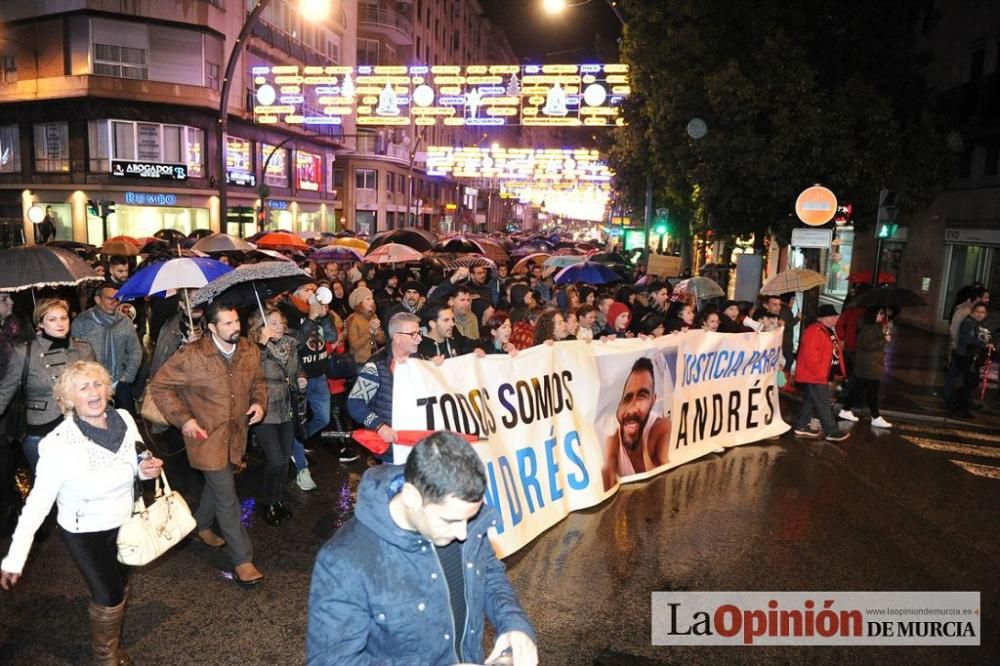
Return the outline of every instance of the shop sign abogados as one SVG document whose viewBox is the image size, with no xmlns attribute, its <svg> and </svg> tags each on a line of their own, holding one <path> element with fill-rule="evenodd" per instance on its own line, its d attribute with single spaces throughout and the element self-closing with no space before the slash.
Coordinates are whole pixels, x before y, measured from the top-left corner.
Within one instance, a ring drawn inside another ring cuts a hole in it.
<svg viewBox="0 0 1000 666">
<path fill-rule="evenodd" d="M 795 211 L 798 218 L 805 224 L 809 226 L 820 226 L 832 220 L 836 213 L 838 204 L 837 199 L 833 192 L 827 188 L 819 185 L 815 185 L 802 191 L 797 198 L 795 205 Z"/>
</svg>

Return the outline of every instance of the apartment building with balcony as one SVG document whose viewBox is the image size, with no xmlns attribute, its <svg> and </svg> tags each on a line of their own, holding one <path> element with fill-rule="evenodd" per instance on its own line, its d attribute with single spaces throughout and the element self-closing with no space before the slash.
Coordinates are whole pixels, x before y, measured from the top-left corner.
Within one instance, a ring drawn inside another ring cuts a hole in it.
<svg viewBox="0 0 1000 666">
<path fill-rule="evenodd" d="M 324 134 L 284 125 L 262 127 L 252 123 L 252 67 L 259 64 L 353 64 L 356 48 L 355 3 L 335 0 L 332 15 L 319 25 L 303 21 L 290 0 L 274 0 L 252 33 L 236 69 L 228 105 L 229 123 L 225 174 L 216 174 L 216 135 L 223 75 L 230 52 L 254 0 L 191 0 L 183 2 L 96 0 L 5 0 L 0 5 L 0 218 L 23 228 L 25 241 L 33 241 L 33 229 L 25 214 L 32 205 L 50 207 L 57 224 L 57 238 L 101 243 L 107 235 L 145 236 L 165 227 L 188 232 L 200 228 L 247 234 L 257 231 L 254 211 L 262 205 L 257 189 L 264 183 L 270 188 L 267 222 L 279 228 L 329 230 L 341 224 L 343 205 L 337 203 L 334 165 L 338 154 L 350 145 L 351 126 Z M 87 207 L 87 200 L 114 200 L 117 208 L 106 229 Z M 218 178 L 227 178 L 228 211 L 219 211 Z"/>
</svg>

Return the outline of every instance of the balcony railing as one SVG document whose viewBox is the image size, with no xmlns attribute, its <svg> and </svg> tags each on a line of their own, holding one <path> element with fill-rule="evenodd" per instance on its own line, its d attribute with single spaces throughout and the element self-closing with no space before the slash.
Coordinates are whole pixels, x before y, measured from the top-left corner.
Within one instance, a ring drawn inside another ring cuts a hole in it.
<svg viewBox="0 0 1000 666">
<path fill-rule="evenodd" d="M 360 4 L 358 8 L 359 14 L 359 24 L 368 24 L 385 28 L 394 28 L 404 35 L 408 40 L 412 39 L 413 31 L 412 23 L 406 17 L 399 13 L 391 10 L 384 9 L 374 5 L 368 4 Z"/>
</svg>

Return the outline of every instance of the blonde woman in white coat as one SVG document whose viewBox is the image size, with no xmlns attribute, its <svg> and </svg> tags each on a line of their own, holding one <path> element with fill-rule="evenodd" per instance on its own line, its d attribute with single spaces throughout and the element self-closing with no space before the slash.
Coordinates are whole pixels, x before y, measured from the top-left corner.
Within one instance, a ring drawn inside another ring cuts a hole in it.
<svg viewBox="0 0 1000 666">
<path fill-rule="evenodd" d="M 135 444 L 143 440 L 129 412 L 108 407 L 113 385 L 110 376 L 101 365 L 92 361 L 77 361 L 67 367 L 55 384 L 54 395 L 65 417 L 63 422 L 41 440 L 35 484 L 25 503 L 7 555 L 0 564 L 0 587 L 7 590 L 17 583 L 22 573 L 35 533 L 56 502 L 60 536 L 91 592 L 89 611 L 91 646 L 95 663 L 104 665 L 132 663 L 120 643 L 128 586 L 128 567 L 117 561 L 117 531 L 132 513 L 134 478 L 150 479 L 160 475 L 162 461 L 153 457 L 139 461 Z"/>
</svg>

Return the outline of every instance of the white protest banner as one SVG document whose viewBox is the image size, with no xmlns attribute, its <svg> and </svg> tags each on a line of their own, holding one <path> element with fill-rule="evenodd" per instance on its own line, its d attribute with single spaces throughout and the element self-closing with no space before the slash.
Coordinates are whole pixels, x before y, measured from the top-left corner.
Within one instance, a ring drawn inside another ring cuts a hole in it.
<svg viewBox="0 0 1000 666">
<path fill-rule="evenodd" d="M 573 511 L 596 505 L 615 492 L 619 483 L 647 478 L 710 452 L 713 448 L 749 443 L 787 430 L 778 412 L 774 362 L 769 351 L 780 350 L 781 333 L 733 335 L 696 331 L 647 340 L 634 339 L 587 343 L 576 341 L 533 347 L 516 355 L 462 356 L 437 365 L 415 360 L 395 366 L 393 425 L 395 430 L 453 430 L 482 437 L 474 446 L 487 468 L 486 502 L 501 515 L 492 540 L 500 558 L 512 553 Z M 404 461 L 410 447 L 394 446 L 395 462 Z"/>
</svg>

